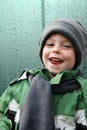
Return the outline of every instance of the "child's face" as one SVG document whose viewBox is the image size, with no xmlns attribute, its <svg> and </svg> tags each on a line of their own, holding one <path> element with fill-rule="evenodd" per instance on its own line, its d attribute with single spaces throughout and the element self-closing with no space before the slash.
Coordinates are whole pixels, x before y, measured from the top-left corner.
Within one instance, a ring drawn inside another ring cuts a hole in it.
<svg viewBox="0 0 87 130">
<path fill-rule="evenodd" d="M 75 63 L 75 56 L 74 47 L 73 49 L 72 45 L 68 39 L 60 34 L 54 34 L 50 36 L 46 41 L 45 45 L 43 49 L 42 55 L 42 59 L 45 66 L 49 71 L 52 77 L 54 76 L 61 71 L 65 70 L 69 70 L 73 69 L 73 67 Z"/>
</svg>

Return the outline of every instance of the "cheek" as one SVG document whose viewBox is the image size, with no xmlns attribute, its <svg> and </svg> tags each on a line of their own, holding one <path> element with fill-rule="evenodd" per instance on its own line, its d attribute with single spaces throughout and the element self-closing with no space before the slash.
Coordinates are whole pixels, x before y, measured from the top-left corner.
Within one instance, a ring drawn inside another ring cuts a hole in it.
<svg viewBox="0 0 87 130">
<path fill-rule="evenodd" d="M 75 64 L 76 58 L 75 54 L 72 50 L 72 52 L 67 52 L 69 53 L 65 54 L 65 57 L 70 63 Z"/>
<path fill-rule="evenodd" d="M 49 51 L 48 50 L 44 48 L 42 54 L 42 60 L 46 59 L 47 57 L 48 59 Z"/>
</svg>

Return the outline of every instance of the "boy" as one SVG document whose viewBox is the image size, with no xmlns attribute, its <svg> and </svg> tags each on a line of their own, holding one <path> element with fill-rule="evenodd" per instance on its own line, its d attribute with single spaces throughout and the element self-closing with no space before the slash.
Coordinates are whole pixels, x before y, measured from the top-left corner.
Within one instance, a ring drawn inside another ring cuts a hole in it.
<svg viewBox="0 0 87 130">
<path fill-rule="evenodd" d="M 39 50 L 39 54 L 44 67 L 43 68 L 39 68 L 33 71 L 34 70 L 25 70 L 21 76 L 13 82 L 11 83 L 3 94 L 0 99 L 0 130 L 56 130 L 87 130 L 87 80 L 83 78 L 78 68 L 84 58 L 86 54 L 87 40 L 87 32 L 83 26 L 75 20 L 62 18 L 54 21 L 48 24 L 43 31 L 40 39 Z"/>
</svg>

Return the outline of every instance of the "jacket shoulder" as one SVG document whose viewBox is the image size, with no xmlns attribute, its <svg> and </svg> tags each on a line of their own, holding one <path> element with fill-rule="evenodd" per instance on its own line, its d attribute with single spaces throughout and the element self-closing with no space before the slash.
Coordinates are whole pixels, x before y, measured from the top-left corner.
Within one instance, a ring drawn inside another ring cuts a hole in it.
<svg viewBox="0 0 87 130">
<path fill-rule="evenodd" d="M 25 69 L 16 79 L 11 82 L 10 83 L 9 85 L 11 86 L 16 83 L 22 80 L 27 79 L 27 71 Z"/>
<path fill-rule="evenodd" d="M 29 75 L 36 75 L 38 71 L 38 69 L 34 70 L 30 69 L 31 70 L 26 69 L 22 71 L 22 72 L 16 79 L 11 82 L 10 83 L 9 85 L 11 86 L 16 83 L 23 80 L 27 79 Z"/>
</svg>

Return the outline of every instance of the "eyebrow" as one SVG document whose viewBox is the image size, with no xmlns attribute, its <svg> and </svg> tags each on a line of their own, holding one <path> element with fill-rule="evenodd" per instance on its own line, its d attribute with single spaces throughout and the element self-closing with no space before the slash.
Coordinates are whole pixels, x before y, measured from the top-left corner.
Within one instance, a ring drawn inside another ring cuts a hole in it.
<svg viewBox="0 0 87 130">
<path fill-rule="evenodd" d="M 71 43 L 67 38 L 64 38 L 60 41 L 64 42 L 68 42 L 67 41 Z M 50 40 L 54 42 L 55 40 L 51 37 L 47 39 L 47 41 Z"/>
</svg>

